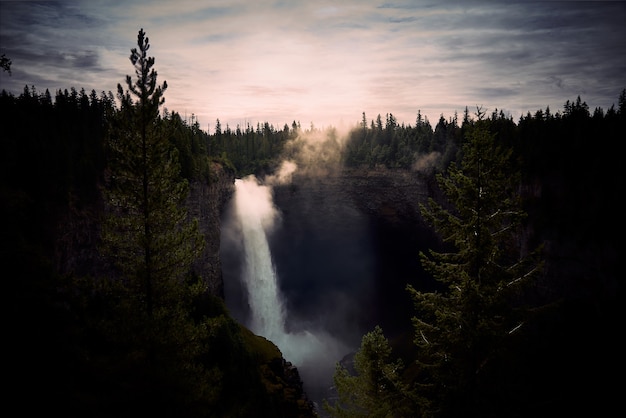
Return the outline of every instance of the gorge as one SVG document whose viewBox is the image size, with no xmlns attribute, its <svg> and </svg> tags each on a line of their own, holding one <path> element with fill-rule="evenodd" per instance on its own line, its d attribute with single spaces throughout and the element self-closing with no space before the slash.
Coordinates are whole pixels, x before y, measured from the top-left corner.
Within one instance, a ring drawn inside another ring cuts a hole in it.
<svg viewBox="0 0 626 418">
<path fill-rule="evenodd" d="M 418 206 L 428 195 L 427 178 L 415 172 L 387 170 L 347 170 L 315 177 L 295 172 L 288 182 L 275 182 L 273 178 L 261 179 L 251 177 L 235 180 L 235 192 L 224 212 L 221 233 L 221 253 L 226 303 L 234 317 L 253 331 L 270 339 L 281 349 L 286 360 L 293 362 L 300 372 L 307 394 L 318 403 L 329 394 L 335 363 L 358 348 L 361 336 L 380 324 L 390 338 L 405 338 L 410 332 L 411 303 L 405 288 L 407 282 L 425 289 L 429 284 L 418 263 L 418 252 L 437 245 L 434 235 L 420 220 Z"/>
</svg>

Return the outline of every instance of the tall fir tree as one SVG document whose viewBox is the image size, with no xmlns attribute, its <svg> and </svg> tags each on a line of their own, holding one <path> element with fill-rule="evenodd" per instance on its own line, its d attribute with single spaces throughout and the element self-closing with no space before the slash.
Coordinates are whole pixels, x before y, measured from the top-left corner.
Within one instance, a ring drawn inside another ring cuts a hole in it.
<svg viewBox="0 0 626 418">
<path fill-rule="evenodd" d="M 204 281 L 192 274 L 192 264 L 202 251 L 204 244 L 203 236 L 199 233 L 197 220 L 189 220 L 184 204 L 190 187 L 182 177 L 176 149 L 164 134 L 159 111 L 167 84 L 158 85 L 153 56 L 148 58 L 149 40 L 142 29 L 138 33 L 137 48 L 131 49 L 130 60 L 135 69 L 136 80 L 126 76 L 127 91 L 118 84 L 118 97 L 121 107 L 113 119 L 108 140 L 108 180 L 105 192 L 107 216 L 103 223 L 103 248 L 115 267 L 117 278 L 107 282 L 108 292 L 117 296 L 110 299 L 111 316 L 104 323 L 116 345 L 128 347 L 126 357 L 121 363 L 149 377 L 146 394 L 154 405 L 159 405 L 159 400 L 192 397 L 208 399 L 210 376 L 204 374 L 202 365 L 196 361 L 206 350 L 202 342 L 207 340 L 208 326 L 198 325 L 192 317 L 193 303 L 207 290 Z"/>
<path fill-rule="evenodd" d="M 452 161 L 446 174 L 437 174 L 437 180 L 448 202 L 440 203 L 431 198 L 427 205 L 421 205 L 422 213 L 442 238 L 445 249 L 440 252 L 431 250 L 427 253 L 419 253 L 422 264 L 440 284 L 440 290 L 435 292 L 418 291 L 409 284 L 407 288 L 416 306 L 416 314 L 413 319 L 417 357 L 418 375 L 416 381 L 417 396 L 421 398 L 425 416 L 489 416 L 487 410 L 498 403 L 492 392 L 489 377 L 497 366 L 508 340 L 524 326 L 523 289 L 541 270 L 540 248 L 530 253 L 524 249 L 520 228 L 525 217 L 519 195 L 519 173 L 512 164 L 511 151 L 500 145 L 489 131 L 487 123 L 479 109 L 479 120 L 467 130 L 460 166 Z"/>
</svg>

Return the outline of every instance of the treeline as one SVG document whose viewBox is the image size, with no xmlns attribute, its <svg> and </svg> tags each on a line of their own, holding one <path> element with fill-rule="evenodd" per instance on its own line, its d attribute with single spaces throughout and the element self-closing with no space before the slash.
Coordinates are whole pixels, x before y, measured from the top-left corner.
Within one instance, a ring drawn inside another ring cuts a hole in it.
<svg viewBox="0 0 626 418">
<path fill-rule="evenodd" d="M 540 175 L 542 166 L 547 166 L 549 161 L 563 161 L 562 155 L 580 153 L 585 147 L 589 152 L 589 145 L 587 141 L 590 136 L 600 138 L 615 137 L 621 133 L 621 123 L 626 114 L 626 97 L 623 91 L 619 97 L 618 108 L 613 105 L 606 111 L 598 107 L 592 112 L 580 96 L 574 101 L 566 101 L 562 110 L 552 113 L 549 108 L 537 110 L 534 114 L 528 113 L 515 122 L 512 117 L 497 109 L 484 115 L 491 132 L 497 135 L 499 141 L 513 148 L 516 154 L 525 161 L 523 172 Z M 441 156 L 442 167 L 459 156 L 458 150 L 468 128 L 483 109 L 470 109 L 466 107 L 460 121 L 457 114 L 447 119 L 442 114 L 434 128 L 428 119 L 418 111 L 415 124 L 399 124 L 393 114 L 387 114 L 384 121 L 380 114 L 368 123 L 364 112 L 359 127 L 350 132 L 343 158 L 347 166 L 366 165 L 370 167 L 380 166 L 411 169 L 420 156 L 435 152 Z M 554 170 L 562 168 L 558 165 Z"/>
<path fill-rule="evenodd" d="M 3 129 L 6 134 L 3 142 L 5 162 L 3 166 L 5 178 L 16 180 L 15 184 L 29 188 L 32 182 L 54 178 L 54 195 L 63 196 L 71 191 L 77 193 L 92 193 L 98 180 L 102 177 L 107 158 L 103 144 L 109 132 L 110 123 L 121 110 L 118 98 L 111 92 L 72 88 L 56 91 L 53 96 L 49 90 L 40 93 L 35 86 L 25 86 L 21 94 L 15 95 L 4 90 L 0 94 L 0 110 L 4 118 Z M 218 119 L 212 136 L 201 129 L 199 120 L 193 113 L 189 119 L 184 118 L 177 112 L 164 108 L 158 119 L 162 132 L 177 149 L 182 175 L 187 179 L 210 179 L 208 160 L 218 161 L 243 176 L 247 174 L 270 171 L 289 140 L 295 139 L 301 132 L 299 123 L 293 122 L 291 129 L 286 125 L 280 131 L 267 122 L 253 126 L 249 124 L 245 127 L 238 126 L 233 131 L 228 125 L 223 129 Z M 17 162 L 29 160 L 28 166 Z M 38 187 L 49 187 L 44 184 Z M 42 178 L 43 173 L 49 174 Z"/>
<path fill-rule="evenodd" d="M 356 166 L 416 169 L 424 155 L 437 155 L 437 169 L 441 170 L 458 157 L 461 142 L 480 109 L 470 109 L 466 107 L 461 118 L 456 114 L 446 119 L 442 114 L 434 126 L 419 110 L 414 124 L 399 123 L 391 112 L 368 121 L 364 112 L 357 127 L 351 130 L 346 139 L 338 138 L 335 128 L 319 129 L 313 126 L 304 130 L 296 120 L 279 129 L 269 122 L 223 127 L 217 118 L 213 134 L 209 134 L 200 128 L 200 122 L 193 114 L 189 121 L 177 113 L 165 109 L 159 119 L 165 133 L 178 150 L 184 178 L 209 178 L 208 159 L 222 162 L 241 176 L 272 172 L 279 159 L 294 153 L 293 147 L 286 148 L 287 144 L 309 136 L 324 137 L 338 154 L 336 158 L 347 168 Z M 34 87 L 26 87 L 18 97 L 4 91 L 0 94 L 0 109 L 6 118 L 5 129 L 21 128 L 13 136 L 15 143 L 4 143 L 6 154 L 29 155 L 34 166 L 62 179 L 61 190 L 68 191 L 71 185 L 85 192 L 90 189 L 103 169 L 105 158 L 103 145 L 108 122 L 119 109 L 116 98 L 111 92 L 87 92 L 83 89 L 58 90 L 53 98 L 49 91 L 40 94 Z M 591 111 L 581 97 L 565 102 L 563 109 L 552 112 L 549 107 L 529 112 L 517 121 L 497 109 L 485 115 L 490 131 L 498 135 L 498 140 L 511 147 L 523 163 L 522 170 L 527 176 L 545 175 L 548 171 L 556 172 L 573 168 L 565 162 L 577 160 L 591 149 L 588 138 L 613 138 L 621 134 L 626 102 L 623 91 L 618 98 L 618 105 L 605 110 L 599 107 Z M 16 179 L 23 181 L 36 173 L 32 168 L 23 173 L 15 169 L 15 157 L 4 166 L 8 174 L 15 173 Z M 602 155 L 587 161 L 594 170 L 606 165 Z M 584 170 L 576 170 L 568 174 L 579 176 Z"/>
<path fill-rule="evenodd" d="M 345 167 L 365 166 L 370 168 L 379 167 L 407 169 L 416 169 L 425 155 L 437 156 L 437 170 L 445 169 L 450 162 L 459 158 L 459 149 L 468 129 L 483 109 L 470 109 L 466 107 L 462 115 L 455 114 L 447 119 L 441 114 L 435 126 L 418 110 L 414 124 L 399 123 L 393 114 L 377 115 L 375 119 L 368 120 L 364 112 L 358 126 L 351 130 L 346 138 L 339 138 L 335 128 L 319 129 L 313 126 L 304 130 L 296 120 L 280 129 L 266 122 L 232 128 L 227 125 L 224 129 L 218 119 L 215 126 L 215 132 L 210 135 L 211 155 L 220 156 L 231 163 L 238 173 L 244 174 L 266 172 L 276 166 L 276 158 L 294 156 L 294 146 L 285 147 L 307 137 L 322 138 L 327 144 L 326 148 L 338 154 L 336 158 Z M 556 166 L 551 162 L 576 161 L 590 150 L 588 138 L 616 138 L 622 133 L 621 123 L 626 113 L 626 99 L 623 91 L 618 97 L 618 105 L 605 110 L 597 107 L 592 112 L 580 96 L 564 103 L 563 109 L 552 112 L 549 107 L 526 113 L 516 121 L 501 110 L 496 109 L 483 115 L 490 131 L 498 136 L 498 141 L 510 147 L 523 164 L 520 168 L 526 176 L 536 176 L 561 170 L 562 166 Z M 600 167 L 604 165 L 603 157 L 599 156 L 596 160 L 587 162 Z"/>
<path fill-rule="evenodd" d="M 0 169 L 3 180 L 37 199 L 37 203 L 45 206 L 47 201 L 67 203 L 73 200 L 85 203 L 92 202 L 98 198 L 98 187 L 102 182 L 107 160 L 105 141 L 109 131 L 110 123 L 121 110 L 112 92 L 98 94 L 93 89 L 89 94 L 83 89 L 58 90 L 53 97 L 48 90 L 38 93 L 35 87 L 25 87 L 19 97 L 2 90 L 0 94 L 0 111 L 3 116 L 2 165 Z M 176 112 L 166 112 L 159 120 L 163 134 L 177 149 L 183 178 L 210 180 L 208 153 L 210 137 L 199 128 L 198 122 L 188 123 Z"/>
<path fill-rule="evenodd" d="M 370 168 L 379 167 L 411 169 L 416 162 L 418 157 L 432 153 L 437 153 L 444 157 L 439 164 L 444 165 L 443 161 L 449 161 L 454 158 L 464 132 L 459 127 L 456 115 L 448 120 L 441 116 L 434 129 L 427 118 L 418 111 L 415 125 L 399 124 L 393 114 L 387 114 L 384 123 L 380 114 L 368 124 L 365 113 L 362 114 L 362 120 L 358 128 L 351 131 L 347 143 L 344 155 L 345 165 L 350 166 L 358 166 L 365 165 Z M 466 110 L 464 125 L 470 121 Z"/>
</svg>

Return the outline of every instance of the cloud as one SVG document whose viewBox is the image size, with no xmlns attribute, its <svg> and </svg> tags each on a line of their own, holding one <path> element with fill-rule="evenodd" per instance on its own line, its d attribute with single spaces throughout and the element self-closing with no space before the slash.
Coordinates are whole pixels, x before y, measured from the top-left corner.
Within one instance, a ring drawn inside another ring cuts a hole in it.
<svg viewBox="0 0 626 418">
<path fill-rule="evenodd" d="M 13 77 L 0 77 L 0 87 L 19 94 L 25 84 L 35 84 L 41 90 L 74 87 L 110 91 L 133 70 L 128 61 L 129 49 L 135 46 L 137 30 L 145 28 L 160 79 L 167 80 L 166 107 L 181 113 L 194 113 L 205 127 L 219 118 L 223 125 L 267 121 L 277 126 L 296 120 L 304 125 L 329 126 L 344 121 L 359 122 L 363 111 L 372 120 L 379 114 L 393 113 L 400 122 L 412 123 L 419 108 L 431 121 L 482 101 L 486 108 L 508 108 L 516 116 L 548 106 L 557 111 L 565 101 L 580 95 L 592 106 L 611 107 L 626 84 L 626 30 L 622 23 L 626 18 L 626 2 L 573 2 L 397 1 L 381 3 L 377 1 L 222 1 L 199 2 L 188 0 L 174 1 L 96 2 L 77 0 L 43 2 L 0 2 L 0 50 L 13 60 Z"/>
</svg>

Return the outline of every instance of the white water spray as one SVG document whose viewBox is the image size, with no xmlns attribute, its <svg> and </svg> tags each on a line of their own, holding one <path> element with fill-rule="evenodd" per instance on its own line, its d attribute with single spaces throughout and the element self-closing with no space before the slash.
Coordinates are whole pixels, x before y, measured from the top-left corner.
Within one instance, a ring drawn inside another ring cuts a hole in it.
<svg viewBox="0 0 626 418">
<path fill-rule="evenodd" d="M 235 182 L 236 191 L 235 196 L 235 203 L 236 213 L 241 225 L 245 261 L 243 272 L 243 280 L 248 293 L 248 302 L 252 313 L 249 326 L 252 331 L 269 339 L 274 339 L 281 336 L 284 332 L 284 309 L 280 299 L 278 285 L 267 238 L 267 231 L 273 228 L 274 221 L 277 214 L 275 208 L 272 204 L 271 191 L 268 186 L 259 185 L 254 177 L 249 177 L 243 180 L 238 178 Z"/>
<path fill-rule="evenodd" d="M 250 315 L 247 325 L 253 332 L 274 342 L 282 352 L 284 358 L 297 366 L 305 383 L 305 390 L 317 384 L 331 382 L 335 364 L 347 351 L 347 347 L 322 330 L 299 329 L 295 326 L 289 326 L 295 332 L 286 332 L 286 323 L 287 313 L 280 291 L 277 273 L 274 266 L 268 241 L 267 234 L 274 228 L 278 212 L 274 205 L 270 186 L 259 184 L 254 176 L 235 180 L 234 210 L 240 227 L 245 262 L 242 271 L 242 280 L 247 292 Z"/>
</svg>

